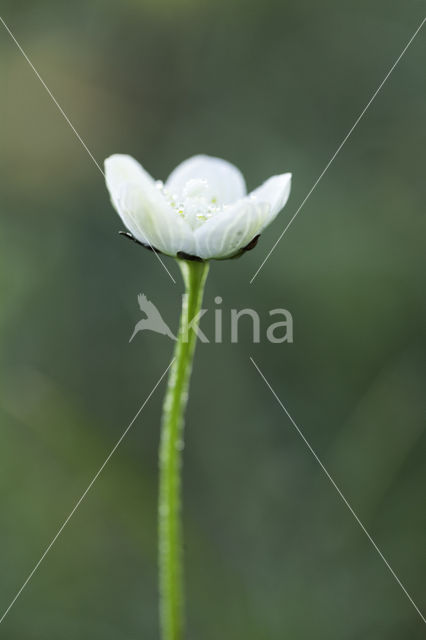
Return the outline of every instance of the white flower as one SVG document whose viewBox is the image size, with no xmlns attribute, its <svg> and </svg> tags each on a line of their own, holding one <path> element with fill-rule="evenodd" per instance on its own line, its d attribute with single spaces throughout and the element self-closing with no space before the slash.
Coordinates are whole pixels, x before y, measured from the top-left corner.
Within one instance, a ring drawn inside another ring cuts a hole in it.
<svg viewBox="0 0 426 640">
<path fill-rule="evenodd" d="M 196 257 L 204 260 L 230 258 L 253 246 L 261 232 L 277 215 L 287 202 L 291 185 L 291 173 L 270 177 L 264 184 L 247 195 L 244 178 L 236 167 L 222 159 L 201 155 L 187 159 L 172 172 L 165 184 L 152 178 L 137 161 L 127 155 L 115 154 L 105 160 L 106 183 L 114 206 L 133 237 L 140 243 L 171 256 Z"/>
</svg>

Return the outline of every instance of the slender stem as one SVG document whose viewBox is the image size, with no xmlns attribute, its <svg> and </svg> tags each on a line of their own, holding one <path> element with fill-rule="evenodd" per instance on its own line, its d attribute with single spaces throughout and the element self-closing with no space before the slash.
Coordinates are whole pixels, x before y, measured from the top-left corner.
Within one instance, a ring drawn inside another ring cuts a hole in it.
<svg viewBox="0 0 426 640">
<path fill-rule="evenodd" d="M 160 621 L 162 640 L 182 640 L 184 634 L 182 547 L 181 504 L 181 476 L 184 422 L 183 418 L 188 396 L 189 383 L 196 340 L 196 334 L 194 330 L 198 325 L 198 314 L 201 308 L 204 286 L 208 271 L 208 263 L 179 260 L 186 290 L 183 299 L 179 331 L 164 404 L 159 459 L 160 482 L 159 495 L 159 575 L 160 601 Z"/>
</svg>

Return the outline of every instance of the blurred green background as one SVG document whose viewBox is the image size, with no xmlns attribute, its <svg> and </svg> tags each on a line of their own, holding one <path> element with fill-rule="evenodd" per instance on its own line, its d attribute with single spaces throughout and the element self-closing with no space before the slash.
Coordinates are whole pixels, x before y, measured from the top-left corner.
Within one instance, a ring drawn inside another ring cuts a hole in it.
<svg viewBox="0 0 426 640">
<path fill-rule="evenodd" d="M 276 172 L 293 171 L 293 190 L 287 207 L 253 250 L 239 261 L 212 263 L 204 304 L 209 308 L 220 294 L 226 318 L 230 308 L 254 307 L 266 322 L 269 308 L 286 307 L 294 316 L 294 345 L 252 344 L 248 322 L 238 344 L 225 343 L 198 345 L 187 423 L 184 473 L 188 639 L 197 640 L 239 639 L 250 640 L 401 640 L 424 638 L 424 624 L 323 473 L 248 359 L 253 356 L 420 608 L 426 607 L 425 420 L 426 413 L 425 242 L 425 32 L 420 34 L 253 284 L 251 277 L 423 17 L 423 2 L 398 2 L 191 0 L 38 2 L 2 0 L 3 17 L 99 162 L 114 151 L 134 154 L 156 178 L 164 178 L 182 159 L 199 152 L 224 157 L 241 167 L 251 189 Z M 163 336 L 142 332 L 130 346 L 127 339 L 140 316 L 136 296 L 141 291 L 154 301 L 172 327 L 176 327 L 182 288 L 173 260 L 166 260 L 179 285 L 174 286 L 153 255 L 116 236 L 122 225 L 111 207 L 102 177 L 4 29 L 0 24 L 1 102 L 0 200 L 1 482 L 0 608 L 3 612 L 169 362 L 173 343 Z M 158 640 L 156 562 L 157 450 L 163 385 L 158 390 L 0 627 L 0 638 L 14 639 Z M 201 326 L 211 336 L 213 319 L 207 315 Z"/>
</svg>

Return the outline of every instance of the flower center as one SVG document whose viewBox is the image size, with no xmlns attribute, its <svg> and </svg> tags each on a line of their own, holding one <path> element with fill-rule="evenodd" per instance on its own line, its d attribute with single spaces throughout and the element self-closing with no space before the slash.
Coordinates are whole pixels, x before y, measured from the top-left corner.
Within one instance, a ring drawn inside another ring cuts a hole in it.
<svg viewBox="0 0 426 640">
<path fill-rule="evenodd" d="M 156 184 L 172 207 L 176 210 L 177 214 L 186 220 L 193 230 L 195 230 L 211 217 L 221 211 L 223 207 L 217 205 L 218 200 L 206 180 L 202 179 L 191 179 L 185 184 L 181 196 L 171 193 L 160 180 Z"/>
</svg>

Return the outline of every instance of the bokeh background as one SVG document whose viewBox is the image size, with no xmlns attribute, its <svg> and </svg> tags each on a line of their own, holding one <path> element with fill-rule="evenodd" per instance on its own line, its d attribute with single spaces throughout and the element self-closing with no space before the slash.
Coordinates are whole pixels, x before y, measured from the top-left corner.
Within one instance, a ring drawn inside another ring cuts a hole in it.
<svg viewBox="0 0 426 640">
<path fill-rule="evenodd" d="M 251 189 L 273 174 L 290 170 L 295 177 L 289 205 L 251 253 L 236 261 L 212 264 L 204 305 L 212 309 L 215 295 L 223 297 L 224 343 L 199 345 L 187 421 L 184 476 L 188 639 L 303 640 L 413 640 L 424 637 L 424 624 L 319 467 L 250 362 L 253 356 L 420 608 L 426 607 L 425 483 L 426 479 L 425 176 L 425 32 L 421 32 L 253 284 L 251 277 L 423 17 L 422 1 L 399 2 L 191 0 L 38 2 L 2 0 L 2 15 L 98 161 L 115 151 L 134 154 L 156 178 L 163 178 L 183 159 L 198 152 L 225 157 L 241 167 Z M 152 254 L 116 236 L 121 225 L 109 202 L 103 178 L 4 29 L 0 24 L 0 200 L 1 482 L 0 609 L 5 609 L 171 359 L 172 342 L 162 336 L 145 333 L 127 343 L 139 315 L 136 296 L 141 291 L 154 301 L 172 327 L 176 327 L 182 288 L 174 261 L 166 260 L 178 283 L 175 287 Z M 0 637 L 10 639 L 158 640 L 156 557 L 157 450 L 163 385 L 158 390 L 2 624 Z M 242 329 L 239 344 L 230 344 L 227 323 L 231 307 L 257 309 L 265 324 L 261 344 L 252 344 L 249 322 Z M 269 308 L 287 307 L 294 317 L 294 344 L 270 345 L 264 338 Z M 201 325 L 212 336 L 212 313 Z"/>
</svg>

